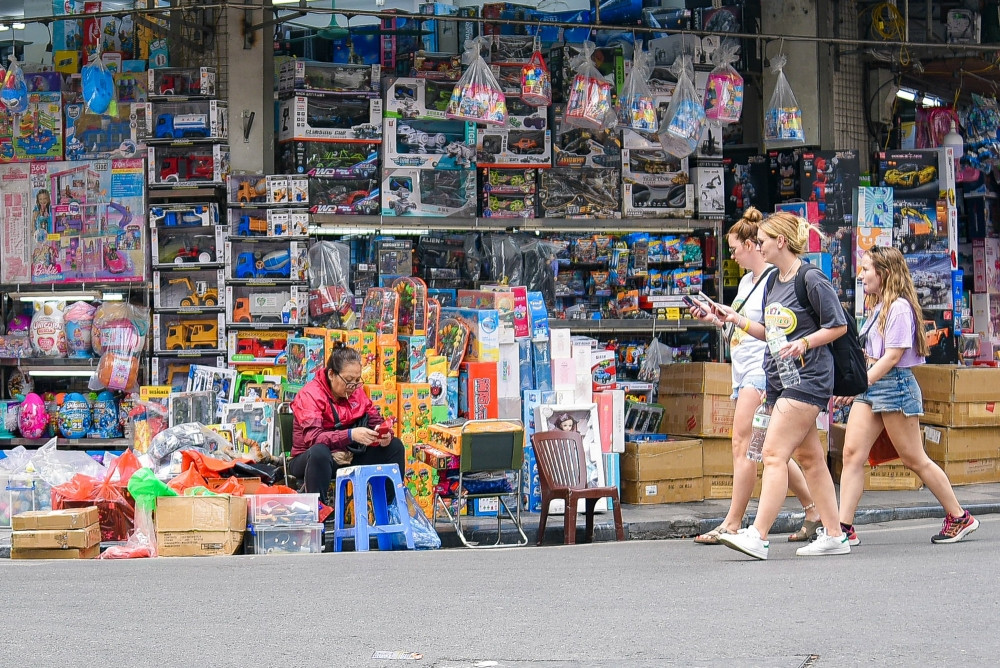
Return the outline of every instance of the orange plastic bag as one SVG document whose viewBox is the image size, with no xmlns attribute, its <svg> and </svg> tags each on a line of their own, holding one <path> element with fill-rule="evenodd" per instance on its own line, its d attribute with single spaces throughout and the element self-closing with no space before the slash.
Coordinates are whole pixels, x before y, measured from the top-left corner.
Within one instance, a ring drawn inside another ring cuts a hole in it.
<svg viewBox="0 0 1000 668">
<path fill-rule="evenodd" d="M 205 477 L 220 477 L 220 473 L 232 469 L 236 460 L 229 461 L 225 461 L 209 456 L 197 451 L 192 451 L 186 450 L 182 452 L 182 463 L 181 468 L 185 471 L 191 468 L 196 468 L 201 475 Z M 243 461 L 252 462 L 252 458 L 242 458 Z"/>
<path fill-rule="evenodd" d="M 168 487 L 181 494 L 187 489 L 193 487 L 207 487 L 207 483 L 205 479 L 195 467 L 190 467 L 167 483 Z"/>
<path fill-rule="evenodd" d="M 884 428 L 875 441 L 870 451 L 868 459 L 869 466 L 874 467 L 900 458 L 886 430 Z"/>
<path fill-rule="evenodd" d="M 83 474 L 77 474 L 68 482 L 52 488 L 52 509 L 77 508 L 93 505 L 98 507 L 102 541 L 125 541 L 134 527 L 134 506 L 130 496 L 110 480 L 117 466 L 113 466 L 103 482 Z"/>
<path fill-rule="evenodd" d="M 218 494 L 228 494 L 240 496 L 245 496 L 245 486 L 236 476 L 231 476 L 221 484 L 215 485 L 207 482 L 207 487 L 212 491 Z"/>
<path fill-rule="evenodd" d="M 124 452 L 114 463 L 107 476 L 109 480 L 117 469 L 118 475 L 118 479 L 114 483 L 125 491 L 129 481 L 134 473 L 139 470 L 142 466 L 137 457 L 131 449 Z"/>
</svg>

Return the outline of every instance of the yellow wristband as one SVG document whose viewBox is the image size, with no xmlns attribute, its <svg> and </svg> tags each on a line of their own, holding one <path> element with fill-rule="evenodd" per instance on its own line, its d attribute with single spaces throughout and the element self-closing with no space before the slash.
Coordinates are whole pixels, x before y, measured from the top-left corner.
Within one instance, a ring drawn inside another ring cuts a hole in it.
<svg viewBox="0 0 1000 668">
<path fill-rule="evenodd" d="M 803 337 L 802 342 L 803 340 L 804 348 L 804 352 L 808 351 L 809 350 L 811 346 L 809 341 L 807 337 Z"/>
<path fill-rule="evenodd" d="M 744 317 L 744 324 L 740 328 L 747 333 L 749 333 L 750 323 L 749 318 Z"/>
</svg>

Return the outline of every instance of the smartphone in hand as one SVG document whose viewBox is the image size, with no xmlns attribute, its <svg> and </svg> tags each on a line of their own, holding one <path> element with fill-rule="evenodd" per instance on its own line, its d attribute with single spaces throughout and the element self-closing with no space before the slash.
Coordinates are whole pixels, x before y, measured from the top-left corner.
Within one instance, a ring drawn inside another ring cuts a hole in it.
<svg viewBox="0 0 1000 668">
<path fill-rule="evenodd" d="M 375 427 L 374 431 L 378 434 L 379 438 L 383 438 L 393 433 L 393 426 L 394 420 L 390 418 L 381 423 Z"/>
</svg>

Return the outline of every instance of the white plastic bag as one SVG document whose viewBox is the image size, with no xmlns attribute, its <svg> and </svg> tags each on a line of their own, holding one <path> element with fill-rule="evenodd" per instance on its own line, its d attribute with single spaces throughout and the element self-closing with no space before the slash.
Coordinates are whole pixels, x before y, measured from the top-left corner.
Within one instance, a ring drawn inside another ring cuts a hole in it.
<svg viewBox="0 0 1000 668">
<path fill-rule="evenodd" d="M 704 98 L 704 105 L 706 116 L 710 123 L 723 125 L 739 122 L 742 113 L 744 86 L 744 78 L 730 65 L 738 59 L 739 43 L 731 40 L 725 40 L 713 53 L 712 57 L 715 67 L 709 75 Z"/>
<path fill-rule="evenodd" d="M 661 121 L 658 136 L 664 151 L 680 159 L 689 155 L 696 150 L 707 121 L 702 101 L 696 92 L 693 83 L 693 64 L 690 56 L 684 55 L 677 58 L 670 70 L 679 78 L 671 101 Z"/>
<path fill-rule="evenodd" d="M 504 126 L 507 121 L 507 112 L 505 96 L 496 78 L 481 55 L 482 49 L 489 47 L 489 38 L 480 37 L 466 41 L 463 62 L 468 68 L 456 85 L 446 109 L 446 117 L 450 119 L 470 121 L 480 123 Z"/>
<path fill-rule="evenodd" d="M 564 115 L 564 121 L 568 126 L 594 130 L 599 130 L 612 127 L 617 123 L 612 104 L 613 87 L 593 64 L 592 55 L 597 46 L 592 41 L 585 41 L 581 52 L 571 61 L 570 66 L 576 73 L 571 85 Z"/>
<path fill-rule="evenodd" d="M 805 144 L 805 137 L 800 108 L 783 72 L 787 59 L 783 54 L 779 54 L 772 61 L 771 71 L 777 75 L 776 85 L 765 114 L 764 142 L 798 143 Z"/>
<path fill-rule="evenodd" d="M 651 133 L 656 132 L 658 125 L 657 110 L 648 84 L 653 60 L 651 53 L 642 50 L 642 41 L 637 41 L 635 47 L 632 68 L 624 84 L 622 93 L 617 102 L 618 127 Z"/>
</svg>

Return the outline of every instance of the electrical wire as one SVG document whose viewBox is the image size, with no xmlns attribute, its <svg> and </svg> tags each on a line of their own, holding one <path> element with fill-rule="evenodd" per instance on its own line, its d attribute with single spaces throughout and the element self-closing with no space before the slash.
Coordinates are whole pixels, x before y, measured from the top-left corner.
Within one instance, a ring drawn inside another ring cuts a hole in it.
<svg viewBox="0 0 1000 668">
<path fill-rule="evenodd" d="M 905 22 L 899 11 L 894 4 L 887 2 L 882 2 L 872 8 L 871 17 L 872 30 L 884 41 L 890 42 L 905 42 Z M 905 45 L 900 47 L 898 57 L 900 65 L 907 66 L 912 61 Z"/>
</svg>

